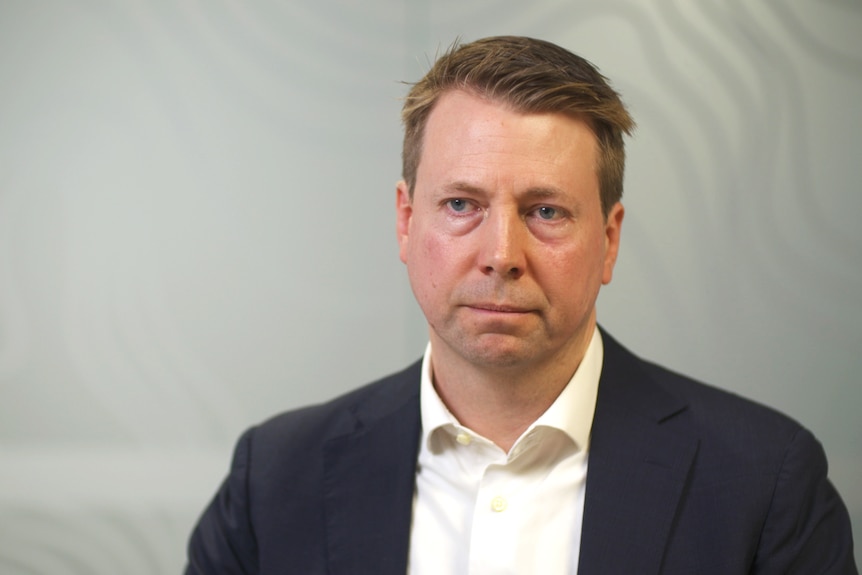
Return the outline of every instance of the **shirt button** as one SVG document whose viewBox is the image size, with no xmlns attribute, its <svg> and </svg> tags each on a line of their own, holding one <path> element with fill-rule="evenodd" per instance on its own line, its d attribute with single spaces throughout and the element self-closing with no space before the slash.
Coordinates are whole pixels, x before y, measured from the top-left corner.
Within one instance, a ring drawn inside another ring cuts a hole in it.
<svg viewBox="0 0 862 575">
<path fill-rule="evenodd" d="M 501 496 L 497 496 L 492 499 L 491 503 L 491 507 L 494 512 L 500 512 L 504 511 L 507 507 L 507 502 L 505 498 Z"/>
<path fill-rule="evenodd" d="M 465 446 L 470 444 L 472 440 L 471 436 L 464 432 L 459 432 L 456 437 L 456 441 L 460 444 Z"/>
</svg>

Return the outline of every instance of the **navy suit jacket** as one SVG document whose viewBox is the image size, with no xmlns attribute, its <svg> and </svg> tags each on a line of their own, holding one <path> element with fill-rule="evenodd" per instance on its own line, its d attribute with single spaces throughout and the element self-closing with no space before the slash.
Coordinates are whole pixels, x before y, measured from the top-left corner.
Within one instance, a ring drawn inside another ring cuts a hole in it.
<svg viewBox="0 0 862 575">
<path fill-rule="evenodd" d="M 842 574 L 856 574 L 848 512 L 827 477 L 827 463 L 821 446 L 807 430 L 775 411 L 673 373 L 635 357 L 604 332 L 604 359 L 591 438 L 579 568 L 579 574 Z M 322 405 L 282 414 L 246 432 L 239 441 L 230 473 L 190 538 L 187 575 L 277 574 L 398 575 L 406 574 L 416 462 L 421 431 L 419 401 L 420 362 L 402 371 Z"/>
</svg>

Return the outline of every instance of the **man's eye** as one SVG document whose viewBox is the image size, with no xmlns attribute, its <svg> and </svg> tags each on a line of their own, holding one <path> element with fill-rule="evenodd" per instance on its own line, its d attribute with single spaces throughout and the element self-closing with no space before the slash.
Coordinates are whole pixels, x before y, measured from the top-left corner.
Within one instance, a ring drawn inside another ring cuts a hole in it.
<svg viewBox="0 0 862 575">
<path fill-rule="evenodd" d="M 455 198 L 448 201 L 448 206 L 455 212 L 463 212 L 467 210 L 469 205 L 467 201 L 459 198 Z"/>
<path fill-rule="evenodd" d="M 541 219 L 548 220 L 552 220 L 558 218 L 558 209 L 548 206 L 542 206 L 535 211 Z"/>
</svg>

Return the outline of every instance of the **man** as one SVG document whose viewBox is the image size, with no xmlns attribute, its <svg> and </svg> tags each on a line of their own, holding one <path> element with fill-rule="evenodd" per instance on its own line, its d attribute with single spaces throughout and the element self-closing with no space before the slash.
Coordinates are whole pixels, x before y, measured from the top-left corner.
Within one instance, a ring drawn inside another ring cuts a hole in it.
<svg viewBox="0 0 862 575">
<path fill-rule="evenodd" d="M 595 303 L 601 285 L 611 282 L 622 226 L 623 137 L 634 125 L 619 97 L 590 63 L 552 44 L 527 38 L 499 37 L 456 47 L 440 58 L 406 98 L 403 181 L 397 185 L 397 235 L 413 290 L 428 322 L 430 341 L 423 360 L 403 371 L 327 403 L 279 416 L 247 432 L 238 443 L 232 471 L 191 537 L 188 573 L 471 574 L 856 573 L 847 511 L 827 479 L 824 451 L 808 431 L 776 412 L 693 381 L 636 358 L 596 326 Z"/>
</svg>

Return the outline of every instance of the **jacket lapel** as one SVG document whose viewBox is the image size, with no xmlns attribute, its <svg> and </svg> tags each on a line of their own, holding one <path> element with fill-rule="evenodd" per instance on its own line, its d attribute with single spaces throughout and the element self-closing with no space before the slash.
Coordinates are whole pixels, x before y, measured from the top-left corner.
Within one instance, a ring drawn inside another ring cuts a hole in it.
<svg viewBox="0 0 862 575">
<path fill-rule="evenodd" d="M 324 509 L 327 533 L 328 574 L 356 575 L 365 573 L 377 575 L 406 574 L 417 456 L 420 434 L 419 383 L 419 363 L 392 377 L 391 385 L 378 385 L 378 392 L 367 397 L 354 411 L 355 424 L 352 431 L 328 441 L 324 449 Z"/>
<path fill-rule="evenodd" d="M 676 510 L 698 447 L 697 439 L 669 429 L 677 426 L 667 424 L 683 415 L 686 408 L 684 403 L 655 383 L 642 367 L 642 363 L 603 331 L 605 354 L 591 439 L 579 565 L 579 574 L 606 573 L 628 573 L 653 574 L 659 571 Z"/>
</svg>

